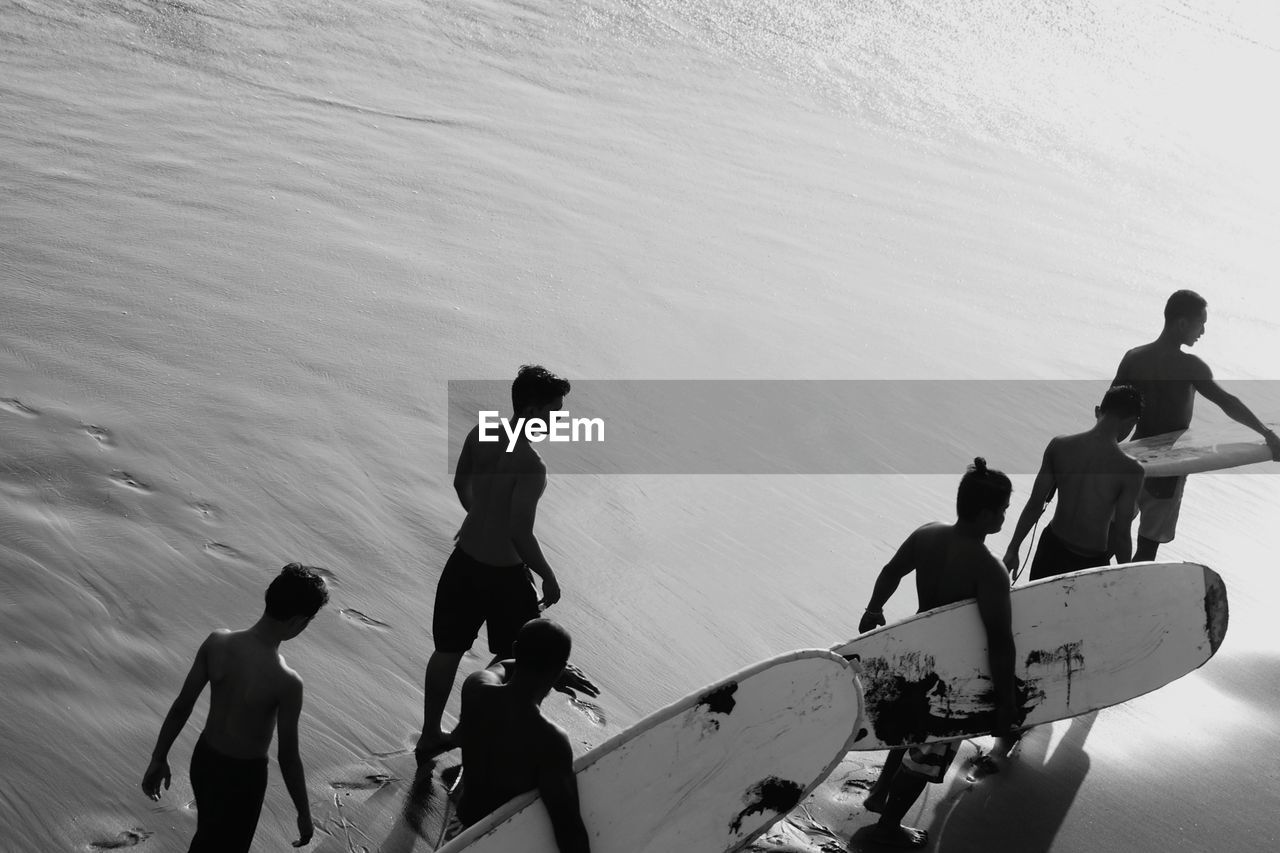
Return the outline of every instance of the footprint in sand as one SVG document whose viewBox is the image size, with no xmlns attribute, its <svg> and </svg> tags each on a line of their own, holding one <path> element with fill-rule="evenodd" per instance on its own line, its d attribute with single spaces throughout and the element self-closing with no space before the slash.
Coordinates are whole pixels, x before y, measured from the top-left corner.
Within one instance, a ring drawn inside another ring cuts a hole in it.
<svg viewBox="0 0 1280 853">
<path fill-rule="evenodd" d="M 188 504 L 192 511 L 196 513 L 207 521 L 217 521 L 220 513 L 214 504 L 203 501 L 195 501 Z"/>
<path fill-rule="evenodd" d="M 81 428 L 92 438 L 105 448 L 115 448 L 115 442 L 110 430 L 104 427 L 90 424 L 81 424 Z"/>
<path fill-rule="evenodd" d="M 228 545 L 214 541 L 206 541 L 203 546 L 204 550 L 218 557 L 225 559 L 239 561 L 245 561 L 243 554 L 236 549 Z"/>
<path fill-rule="evenodd" d="M 94 850 L 105 850 L 125 848 L 136 846 L 151 837 L 153 833 L 140 827 L 134 827 L 120 832 L 114 839 L 96 840 L 89 843 L 88 848 Z"/>
<path fill-rule="evenodd" d="M 380 630 L 388 630 L 391 625 L 373 618 L 353 608 L 344 608 L 339 610 L 339 614 L 345 618 L 358 624 L 368 627 Z"/>
<path fill-rule="evenodd" d="M 386 773 L 376 773 L 367 775 L 358 780 L 334 780 L 329 783 L 331 788 L 338 790 L 367 790 L 378 789 L 396 780 L 396 778 Z"/>
<path fill-rule="evenodd" d="M 20 400 L 16 398 L 0 398 L 0 409 L 28 417 L 36 417 L 40 415 L 40 411 L 24 403 Z"/>
<path fill-rule="evenodd" d="M 153 490 L 151 486 L 147 483 L 138 479 L 128 472 L 120 470 L 110 472 L 110 478 L 123 485 L 138 491 L 145 492 L 149 492 Z"/>
<path fill-rule="evenodd" d="M 603 709 L 599 706 L 591 702 L 575 697 L 569 697 L 568 703 L 580 711 L 597 726 L 605 726 L 607 721 Z"/>
</svg>

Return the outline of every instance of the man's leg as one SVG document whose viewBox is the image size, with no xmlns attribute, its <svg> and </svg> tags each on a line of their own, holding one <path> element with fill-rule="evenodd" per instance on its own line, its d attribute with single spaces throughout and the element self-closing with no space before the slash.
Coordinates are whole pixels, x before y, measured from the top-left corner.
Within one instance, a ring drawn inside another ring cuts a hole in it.
<svg viewBox="0 0 1280 853">
<path fill-rule="evenodd" d="M 419 761 L 457 746 L 456 738 L 442 731 L 442 719 L 462 657 L 471 646 L 484 619 L 482 595 L 475 587 L 476 575 L 483 572 L 484 567 L 456 548 L 447 561 L 437 586 L 433 611 L 432 632 L 434 648 L 426 667 L 424 677 L 424 717 L 423 727 L 415 752 Z"/>
<path fill-rule="evenodd" d="M 1145 561 L 1152 561 L 1155 559 L 1159 543 L 1140 535 L 1138 536 L 1133 559 L 1138 562 Z"/>
<path fill-rule="evenodd" d="M 879 776 L 872 786 L 864 803 L 864 808 L 870 811 L 879 813 L 883 811 L 888 795 L 891 783 L 901 764 L 902 758 L 906 751 L 904 748 L 890 750 Z"/>
<path fill-rule="evenodd" d="M 874 843 L 907 848 L 923 847 L 928 841 L 928 831 L 903 825 L 902 820 L 928 784 L 928 780 L 912 772 L 899 769 L 894 775 L 889 787 L 888 795 L 880 818 L 869 836 Z"/>
<path fill-rule="evenodd" d="M 421 759 L 457 745 L 451 735 L 442 731 L 442 718 L 463 653 L 459 652 L 443 652 L 436 650 L 431 654 L 425 670 L 424 681 L 424 719 L 422 731 L 415 752 Z"/>
</svg>

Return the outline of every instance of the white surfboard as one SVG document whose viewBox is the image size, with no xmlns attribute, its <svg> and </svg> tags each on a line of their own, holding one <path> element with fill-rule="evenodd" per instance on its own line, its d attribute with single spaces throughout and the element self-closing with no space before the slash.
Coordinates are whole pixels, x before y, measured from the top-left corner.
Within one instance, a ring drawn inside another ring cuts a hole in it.
<svg viewBox="0 0 1280 853">
<path fill-rule="evenodd" d="M 667 853 L 685 850 L 718 853 L 743 846 L 801 802 L 840 761 L 852 736 L 863 727 L 861 693 L 854 670 L 839 656 L 825 650 L 805 650 L 766 660 L 670 705 L 590 750 L 575 761 L 581 810 L 593 853 Z M 442 797 L 437 770 L 428 769 L 419 780 L 416 804 L 405 782 L 386 787 L 345 817 L 321 850 L 429 851 L 439 835 Z M 446 844 L 441 853 L 556 853 L 557 849 L 548 816 L 536 792 L 529 792 L 511 801 Z"/>
<path fill-rule="evenodd" d="M 1014 588 L 1011 599 L 1016 656 L 1015 672 L 1021 717 L 1018 728 L 1026 728 L 1117 704 L 1151 691 L 1198 668 L 1216 652 L 1226 632 L 1228 618 L 1226 592 L 1222 579 L 1211 568 L 1191 563 L 1137 563 L 1073 572 Z M 959 739 L 988 733 L 995 722 L 985 634 L 974 599 L 928 611 L 860 636 L 834 649 L 841 655 L 856 656 L 861 669 L 867 726 L 851 744 L 853 750 L 870 750 Z"/>
<path fill-rule="evenodd" d="M 1122 443 L 1119 447 L 1142 464 L 1147 477 L 1177 476 L 1218 470 L 1272 460 L 1271 450 L 1260 436 L 1239 425 L 1229 425 L 1220 427 L 1196 427 Z"/>
</svg>

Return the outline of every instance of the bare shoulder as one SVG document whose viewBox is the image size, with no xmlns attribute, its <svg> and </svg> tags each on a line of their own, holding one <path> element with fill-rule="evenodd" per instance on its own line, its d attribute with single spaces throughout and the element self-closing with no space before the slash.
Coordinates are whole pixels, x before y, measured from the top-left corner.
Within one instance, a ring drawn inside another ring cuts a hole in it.
<svg viewBox="0 0 1280 853">
<path fill-rule="evenodd" d="M 572 765 L 572 748 L 567 732 L 556 723 L 540 715 L 540 722 L 538 726 L 537 737 L 539 744 L 539 749 L 548 760 Z"/>
<path fill-rule="evenodd" d="M 973 562 L 976 577 L 981 585 L 987 585 L 994 584 L 1005 589 L 1009 589 L 1010 583 L 1008 570 L 1002 561 L 997 558 L 984 544 L 974 544 Z"/>
<path fill-rule="evenodd" d="M 538 477 L 545 477 L 547 469 L 544 460 L 532 445 L 528 443 L 523 443 L 514 450 L 511 470 L 518 475 Z"/>
<path fill-rule="evenodd" d="M 302 677 L 285 660 L 282 655 L 276 654 L 277 670 L 273 673 L 277 687 L 282 693 L 301 692 L 303 685 Z"/>
<path fill-rule="evenodd" d="M 1180 353 L 1181 358 L 1179 366 L 1189 380 L 1212 379 L 1212 371 L 1207 363 L 1197 355 L 1185 351 Z"/>
</svg>

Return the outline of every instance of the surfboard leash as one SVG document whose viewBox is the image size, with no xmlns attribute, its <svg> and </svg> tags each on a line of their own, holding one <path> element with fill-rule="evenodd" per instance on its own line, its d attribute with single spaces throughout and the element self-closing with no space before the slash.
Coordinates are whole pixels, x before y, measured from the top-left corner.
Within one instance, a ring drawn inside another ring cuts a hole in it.
<svg viewBox="0 0 1280 853">
<path fill-rule="evenodd" d="M 1028 565 L 1034 553 L 1033 549 L 1038 533 L 1038 526 L 1054 497 L 1056 492 L 1055 488 L 1046 499 L 1034 523 L 1031 533 L 1027 538 L 1026 553 L 1025 557 L 1019 561 L 1019 567 L 1011 576 L 1011 586 L 1016 583 Z"/>
</svg>

